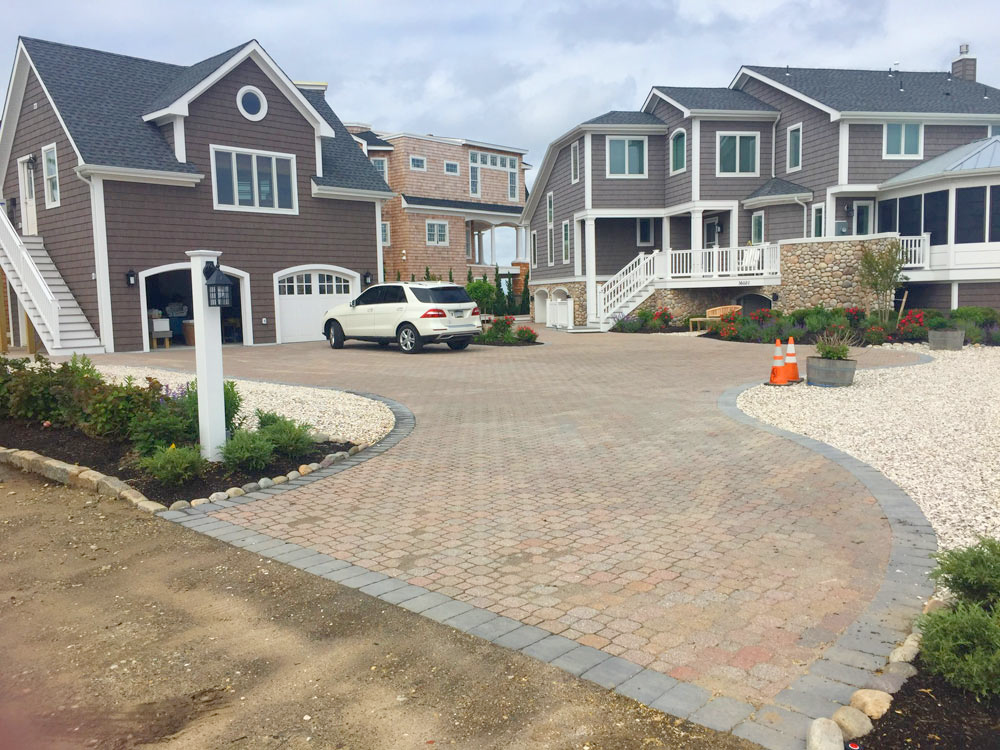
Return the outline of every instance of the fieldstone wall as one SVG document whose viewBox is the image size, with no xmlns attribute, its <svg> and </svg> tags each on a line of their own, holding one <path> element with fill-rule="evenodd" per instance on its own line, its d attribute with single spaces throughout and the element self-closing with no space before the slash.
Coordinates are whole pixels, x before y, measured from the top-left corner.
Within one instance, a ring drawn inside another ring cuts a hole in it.
<svg viewBox="0 0 1000 750">
<path fill-rule="evenodd" d="M 861 257 L 866 248 L 881 249 L 896 240 L 892 236 L 861 239 L 846 237 L 842 239 L 781 244 L 781 284 L 767 289 L 779 293 L 779 300 L 773 307 L 785 311 L 821 305 L 828 308 L 858 306 L 870 310 L 874 301 L 872 296 L 861 288 L 857 275 Z"/>
<path fill-rule="evenodd" d="M 529 280 L 530 302 L 530 314 L 533 321 L 535 317 L 535 294 L 540 289 L 546 290 L 550 299 L 556 289 L 565 290 L 574 301 L 574 326 L 585 327 L 587 323 L 586 316 L 586 282 L 536 283 Z"/>
</svg>

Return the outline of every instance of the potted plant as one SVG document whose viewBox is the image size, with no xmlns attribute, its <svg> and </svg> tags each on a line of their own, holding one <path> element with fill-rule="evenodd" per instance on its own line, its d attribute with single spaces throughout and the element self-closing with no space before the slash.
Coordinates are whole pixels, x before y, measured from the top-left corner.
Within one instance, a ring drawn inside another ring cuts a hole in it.
<svg viewBox="0 0 1000 750">
<path fill-rule="evenodd" d="M 929 319 L 927 324 L 928 328 L 928 341 L 931 350 L 942 350 L 957 351 L 963 348 L 965 336 L 965 331 L 956 327 L 952 322 L 942 316 Z"/>
<path fill-rule="evenodd" d="M 855 359 L 849 359 L 850 347 L 856 343 L 854 335 L 848 328 L 831 328 L 819 336 L 815 344 L 818 356 L 807 356 L 807 384 L 825 387 L 842 387 L 852 385 L 857 363 Z"/>
</svg>

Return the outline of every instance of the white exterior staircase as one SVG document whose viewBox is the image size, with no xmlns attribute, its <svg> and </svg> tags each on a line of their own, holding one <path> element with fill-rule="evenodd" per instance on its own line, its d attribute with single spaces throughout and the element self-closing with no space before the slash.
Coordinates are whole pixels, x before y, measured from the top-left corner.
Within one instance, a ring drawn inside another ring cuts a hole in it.
<svg viewBox="0 0 1000 750">
<path fill-rule="evenodd" d="M 617 320 L 635 310 L 656 289 L 655 282 L 658 277 L 657 272 L 664 256 L 658 249 L 649 254 L 641 253 L 597 290 L 597 306 L 598 325 L 602 333 L 610 330 Z"/>
<path fill-rule="evenodd" d="M 37 335 L 50 356 L 105 353 L 105 349 L 46 250 L 42 238 L 35 236 L 20 237 L 4 212 L 0 211 L 0 266 L 20 303 L 34 327 Z"/>
</svg>

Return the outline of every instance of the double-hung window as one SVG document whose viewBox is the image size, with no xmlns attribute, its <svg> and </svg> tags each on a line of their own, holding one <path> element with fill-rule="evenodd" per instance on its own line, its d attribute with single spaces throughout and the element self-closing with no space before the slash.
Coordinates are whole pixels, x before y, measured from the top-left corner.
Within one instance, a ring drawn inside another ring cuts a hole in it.
<svg viewBox="0 0 1000 750">
<path fill-rule="evenodd" d="M 554 228 L 550 226 L 547 230 L 547 261 L 549 266 L 553 266 L 555 261 L 554 246 Z"/>
<path fill-rule="evenodd" d="M 390 226 L 389 222 L 383 221 L 381 223 L 381 237 L 383 246 L 389 246 L 391 242 L 391 237 Z"/>
<path fill-rule="evenodd" d="M 579 143 L 575 141 L 571 144 L 570 151 L 570 161 L 571 183 L 577 183 L 580 177 L 579 162 Z"/>
<path fill-rule="evenodd" d="M 251 212 L 297 214 L 296 160 L 294 155 L 258 151 L 230 149 L 226 147 L 211 145 L 215 209 Z"/>
<path fill-rule="evenodd" d="M 647 140 L 646 136 L 633 138 L 606 136 L 606 178 L 643 178 L 647 176 L 646 164 Z"/>
<path fill-rule="evenodd" d="M 429 246 L 446 246 L 449 244 L 448 239 L 448 223 L 430 220 L 426 221 L 426 244 Z"/>
<path fill-rule="evenodd" d="M 45 207 L 48 209 L 58 207 L 60 203 L 59 181 L 56 144 L 52 144 L 42 149 L 42 160 L 43 166 L 44 188 Z"/>
<path fill-rule="evenodd" d="M 508 173 L 508 194 L 509 200 L 518 200 L 518 174 L 515 170 Z"/>
<path fill-rule="evenodd" d="M 409 166 L 411 171 L 426 171 L 427 167 L 427 162 L 426 157 L 420 156 L 415 156 L 411 155 L 409 159 Z"/>
<path fill-rule="evenodd" d="M 883 143 L 883 159 L 923 159 L 923 125 L 919 123 L 910 123 L 890 122 L 884 124 Z"/>
<path fill-rule="evenodd" d="M 555 261 L 554 244 L 554 194 L 550 191 L 546 196 L 547 241 L 547 260 L 549 266 L 553 265 Z"/>
<path fill-rule="evenodd" d="M 470 196 L 477 197 L 480 195 L 480 166 L 470 165 L 469 170 L 469 184 Z"/>
<path fill-rule="evenodd" d="M 759 134 L 748 132 L 718 132 L 717 137 L 717 176 L 759 176 Z"/>
<path fill-rule="evenodd" d="M 764 239 L 765 219 L 763 211 L 759 211 L 752 214 L 751 221 L 751 243 L 755 245 L 764 243 Z"/>
<path fill-rule="evenodd" d="M 572 234 L 570 228 L 570 222 L 567 220 L 562 223 L 562 262 L 565 264 L 570 261 L 572 246 Z"/>
<path fill-rule="evenodd" d="M 824 221 L 825 207 L 823 203 L 817 203 L 812 205 L 812 237 L 816 238 L 825 236 L 825 225 Z"/>
<path fill-rule="evenodd" d="M 384 181 L 387 181 L 387 173 L 386 175 L 387 167 L 387 159 L 384 157 L 374 157 L 369 159 Z"/>
<path fill-rule="evenodd" d="M 802 123 L 799 123 L 786 129 L 786 172 L 789 173 L 799 171 L 802 167 Z"/>
<path fill-rule="evenodd" d="M 670 174 L 674 174 L 685 171 L 686 167 L 686 131 L 682 129 L 678 129 L 671 137 L 670 142 Z"/>
<path fill-rule="evenodd" d="M 537 267 L 537 231 L 532 231 L 530 238 L 530 246 L 531 264 L 532 268 Z"/>
</svg>

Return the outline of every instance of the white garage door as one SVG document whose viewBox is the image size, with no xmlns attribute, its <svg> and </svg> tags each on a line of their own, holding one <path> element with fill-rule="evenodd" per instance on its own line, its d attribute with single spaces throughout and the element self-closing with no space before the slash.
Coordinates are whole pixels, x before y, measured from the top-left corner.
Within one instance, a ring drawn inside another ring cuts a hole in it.
<svg viewBox="0 0 1000 750">
<path fill-rule="evenodd" d="M 322 270 L 295 271 L 278 279 L 278 300 L 280 336 L 282 343 L 322 340 L 323 317 L 326 311 L 335 306 L 350 301 L 356 295 L 351 279 L 333 272 Z"/>
</svg>

